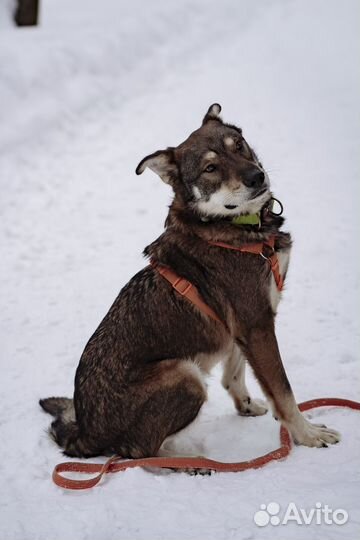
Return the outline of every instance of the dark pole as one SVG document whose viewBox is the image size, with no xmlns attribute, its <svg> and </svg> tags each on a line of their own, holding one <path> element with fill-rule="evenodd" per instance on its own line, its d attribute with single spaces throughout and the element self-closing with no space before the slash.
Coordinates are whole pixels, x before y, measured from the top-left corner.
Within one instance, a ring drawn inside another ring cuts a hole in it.
<svg viewBox="0 0 360 540">
<path fill-rule="evenodd" d="M 38 21 L 39 0 L 17 0 L 17 8 L 14 17 L 15 23 L 19 26 L 30 26 L 37 25 Z"/>
</svg>

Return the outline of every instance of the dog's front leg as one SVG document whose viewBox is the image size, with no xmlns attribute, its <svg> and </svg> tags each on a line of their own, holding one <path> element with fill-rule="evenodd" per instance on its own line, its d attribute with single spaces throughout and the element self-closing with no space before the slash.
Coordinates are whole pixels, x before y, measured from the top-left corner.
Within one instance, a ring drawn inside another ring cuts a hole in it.
<svg viewBox="0 0 360 540">
<path fill-rule="evenodd" d="M 245 366 L 246 360 L 244 355 L 240 348 L 234 343 L 230 354 L 225 360 L 222 382 L 223 387 L 228 391 L 234 402 L 236 408 L 240 415 L 247 416 L 256 416 L 265 414 L 268 410 L 264 402 L 251 397 L 245 382 Z"/>
<path fill-rule="evenodd" d="M 297 405 L 281 359 L 275 334 L 273 320 L 261 327 L 251 329 L 245 344 L 242 340 L 241 345 L 244 350 L 257 378 L 273 409 L 274 416 L 280 420 L 290 432 L 297 443 L 308 446 L 323 447 L 340 441 L 340 435 L 337 431 L 329 429 L 325 426 L 312 424 L 301 414 Z"/>
</svg>

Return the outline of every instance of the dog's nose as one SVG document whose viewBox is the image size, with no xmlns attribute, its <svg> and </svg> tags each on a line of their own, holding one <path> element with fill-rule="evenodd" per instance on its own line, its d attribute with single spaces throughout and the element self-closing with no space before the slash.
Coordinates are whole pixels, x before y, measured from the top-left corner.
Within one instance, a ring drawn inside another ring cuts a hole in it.
<svg viewBox="0 0 360 540">
<path fill-rule="evenodd" d="M 258 169 L 251 169 L 253 170 L 247 172 L 243 176 L 243 182 L 247 187 L 254 188 L 258 188 L 264 183 L 265 177 L 264 172 L 263 172 Z"/>
</svg>

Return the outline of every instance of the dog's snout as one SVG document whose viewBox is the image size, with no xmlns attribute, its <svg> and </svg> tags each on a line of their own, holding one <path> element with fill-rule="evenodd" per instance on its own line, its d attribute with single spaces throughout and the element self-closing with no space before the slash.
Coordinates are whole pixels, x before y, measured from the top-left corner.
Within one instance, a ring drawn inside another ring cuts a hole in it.
<svg viewBox="0 0 360 540">
<path fill-rule="evenodd" d="M 243 176 L 243 183 L 248 187 L 253 188 L 257 188 L 261 187 L 264 182 L 265 178 L 265 176 L 264 172 L 258 169 L 252 169 L 251 171 L 247 171 Z"/>
</svg>

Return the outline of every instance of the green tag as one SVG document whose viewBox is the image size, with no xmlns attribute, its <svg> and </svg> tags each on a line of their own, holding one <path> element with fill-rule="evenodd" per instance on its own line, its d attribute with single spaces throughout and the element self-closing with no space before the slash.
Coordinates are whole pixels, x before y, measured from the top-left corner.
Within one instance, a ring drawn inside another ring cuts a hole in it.
<svg viewBox="0 0 360 540">
<path fill-rule="evenodd" d="M 234 217 L 231 221 L 231 223 L 235 225 L 259 225 L 261 224 L 260 215 L 259 213 L 255 214 L 241 215 Z"/>
</svg>

